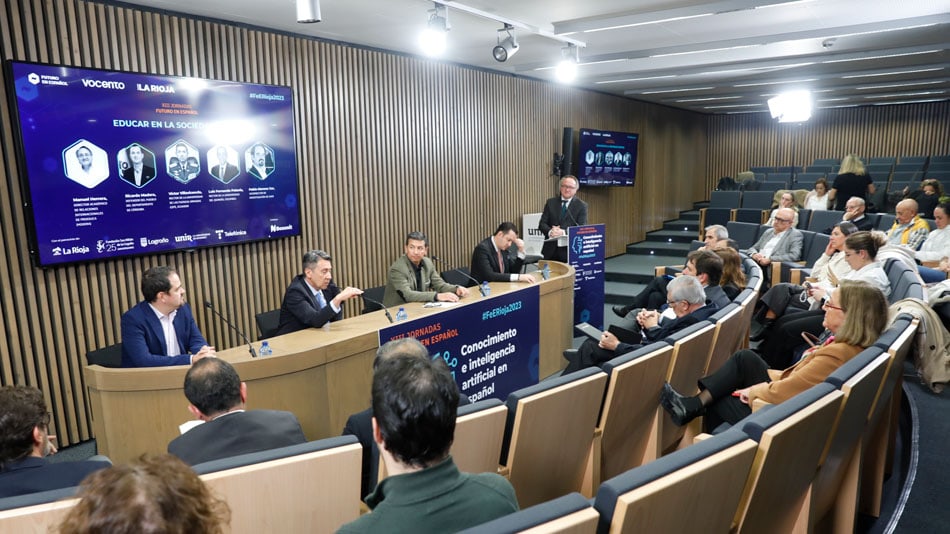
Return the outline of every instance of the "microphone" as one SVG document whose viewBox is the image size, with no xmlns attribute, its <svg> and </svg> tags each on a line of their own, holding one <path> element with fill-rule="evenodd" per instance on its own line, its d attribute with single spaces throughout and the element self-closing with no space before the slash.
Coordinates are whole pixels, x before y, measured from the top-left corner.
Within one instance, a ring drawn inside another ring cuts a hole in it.
<svg viewBox="0 0 950 534">
<path fill-rule="evenodd" d="M 390 323 L 394 323 L 394 320 L 387 308 L 380 302 L 368 297 L 364 293 L 360 295 L 364 301 L 374 304 L 380 307 L 384 312 L 386 316 Z"/>
<path fill-rule="evenodd" d="M 252 358 L 256 358 L 257 355 L 250 341 L 243 331 L 238 328 L 233 324 L 223 315 L 217 311 L 210 301 L 205 300 L 204 305 L 215 315 L 226 323 L 230 328 L 234 330 L 243 338 L 247 345 Z"/>
<path fill-rule="evenodd" d="M 565 210 L 565 214 L 569 216 L 570 217 L 573 224 L 572 226 L 580 226 L 577 222 L 573 215 L 570 211 L 569 209 L 570 203 L 568 205 L 568 209 Z"/>
<path fill-rule="evenodd" d="M 483 297 L 487 296 L 484 291 L 481 284 L 474 278 L 468 274 L 458 268 L 451 269 L 451 271 L 457 272 L 472 281 L 478 289 L 480 293 Z M 445 266 L 445 262 L 436 256 L 430 256 L 431 259 Z"/>
</svg>

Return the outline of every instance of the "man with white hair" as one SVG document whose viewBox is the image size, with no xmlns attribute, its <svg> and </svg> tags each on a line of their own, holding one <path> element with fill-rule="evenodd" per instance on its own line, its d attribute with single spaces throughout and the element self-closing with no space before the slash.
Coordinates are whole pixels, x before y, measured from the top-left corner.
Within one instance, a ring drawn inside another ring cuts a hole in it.
<svg viewBox="0 0 950 534">
<path fill-rule="evenodd" d="M 706 304 L 706 294 L 702 285 L 695 276 L 684 275 L 671 280 L 667 287 L 667 303 L 676 316 L 674 320 L 667 320 L 660 324 L 660 312 L 653 310 L 643 310 L 637 316 L 637 321 L 641 327 L 642 337 L 641 343 L 622 343 L 613 333 L 604 332 L 598 342 L 588 338 L 577 351 L 572 349 L 564 352 L 564 356 L 569 362 L 564 374 L 601 364 L 615 357 L 634 350 L 650 343 L 661 340 L 678 331 L 706 319 L 719 309 L 715 303 Z"/>
<path fill-rule="evenodd" d="M 802 252 L 803 237 L 800 231 L 792 227 L 796 212 L 789 208 L 780 208 L 775 213 L 772 228 L 766 230 L 755 244 L 745 252 L 762 267 L 766 267 L 774 261 L 800 261 Z M 763 273 L 771 271 L 767 269 L 763 269 Z"/>
</svg>

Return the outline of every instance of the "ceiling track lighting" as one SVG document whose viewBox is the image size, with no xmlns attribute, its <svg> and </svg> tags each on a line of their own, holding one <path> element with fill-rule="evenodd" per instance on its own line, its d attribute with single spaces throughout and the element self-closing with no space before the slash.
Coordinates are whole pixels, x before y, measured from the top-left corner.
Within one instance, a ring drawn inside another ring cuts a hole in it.
<svg viewBox="0 0 950 534">
<path fill-rule="evenodd" d="M 579 61 L 578 56 L 578 48 L 573 44 L 569 44 L 561 50 L 562 59 L 556 67 L 555 74 L 558 80 L 567 83 L 571 82 L 576 78 L 577 72 L 577 66 Z"/>
<path fill-rule="evenodd" d="M 296 0 L 297 20 L 298 23 L 316 23 L 322 20 L 319 0 Z"/>
<path fill-rule="evenodd" d="M 512 25 L 505 23 L 503 28 L 499 30 L 496 39 L 497 44 L 493 47 L 492 54 L 495 60 L 499 62 L 504 62 L 512 56 L 517 53 L 520 47 L 515 37 L 510 31 L 514 28 Z M 508 36 L 502 40 L 501 33 L 504 33 Z"/>
<path fill-rule="evenodd" d="M 420 34 L 419 39 L 419 44 L 424 54 L 431 56 L 439 56 L 443 54 L 446 48 L 447 33 L 451 28 L 447 15 L 448 9 L 443 5 L 438 3 L 434 3 L 434 8 L 428 11 L 429 15 L 426 27 Z"/>
</svg>

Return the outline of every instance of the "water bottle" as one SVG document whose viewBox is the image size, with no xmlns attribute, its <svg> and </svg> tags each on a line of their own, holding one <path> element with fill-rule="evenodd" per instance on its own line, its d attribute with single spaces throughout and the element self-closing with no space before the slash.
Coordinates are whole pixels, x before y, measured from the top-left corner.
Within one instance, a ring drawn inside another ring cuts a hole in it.
<svg viewBox="0 0 950 534">
<path fill-rule="evenodd" d="M 544 280 L 548 280 L 549 279 L 551 274 L 549 264 L 545 263 L 543 268 L 542 271 L 542 276 Z"/>
<path fill-rule="evenodd" d="M 484 297 L 486 297 L 490 295 L 490 291 L 491 291 L 489 284 L 489 283 L 486 279 L 481 285 L 481 292 Z"/>
<path fill-rule="evenodd" d="M 258 352 L 259 356 L 262 357 L 272 356 L 273 352 L 270 346 L 268 341 L 263 341 Z"/>
<path fill-rule="evenodd" d="M 396 314 L 396 322 L 406 321 L 408 317 L 406 311 L 404 307 L 399 307 L 399 308 Z"/>
</svg>

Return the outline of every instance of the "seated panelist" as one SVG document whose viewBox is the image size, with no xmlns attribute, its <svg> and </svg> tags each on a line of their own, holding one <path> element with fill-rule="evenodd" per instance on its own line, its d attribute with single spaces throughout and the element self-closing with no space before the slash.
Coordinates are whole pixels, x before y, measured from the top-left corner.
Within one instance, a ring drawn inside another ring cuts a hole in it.
<svg viewBox="0 0 950 534">
<path fill-rule="evenodd" d="M 121 322 L 122 352 L 122 367 L 149 367 L 179 365 L 188 365 L 204 357 L 215 355 L 215 349 L 207 343 L 198 328 L 189 306 L 185 301 L 185 291 L 178 274 L 172 267 L 159 266 L 148 269 L 143 275 L 141 285 L 144 300 L 122 315 Z"/>
<path fill-rule="evenodd" d="M 361 295 L 363 290 L 352 287 L 347 287 L 341 291 L 332 281 L 332 257 L 323 250 L 312 250 L 302 255 L 303 273 L 295 277 L 286 290 L 281 306 L 277 336 L 309 328 L 319 328 L 332 321 L 342 320 L 343 316 L 342 305 L 344 301 Z"/>
<path fill-rule="evenodd" d="M 427 258 L 428 244 L 426 235 L 421 232 L 412 232 L 407 235 L 404 255 L 399 258 L 390 266 L 384 294 L 383 303 L 387 308 L 409 302 L 455 302 L 469 293 L 467 288 L 450 284 L 444 281 L 431 260 Z"/>
<path fill-rule="evenodd" d="M 480 242 L 475 248 L 472 255 L 470 272 L 473 278 L 480 282 L 486 281 L 535 283 L 537 280 L 531 274 L 520 274 L 525 257 L 525 248 L 524 241 L 519 238 L 517 226 L 511 222 L 502 222 L 498 227 L 493 235 Z M 511 247 L 514 243 L 517 249 L 517 254 L 512 254 Z"/>
</svg>

